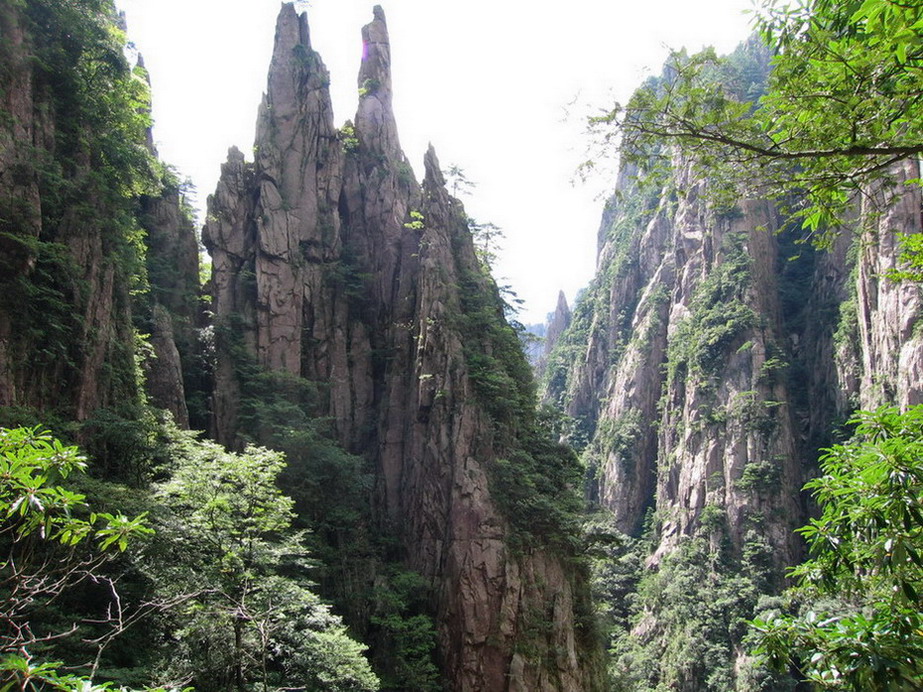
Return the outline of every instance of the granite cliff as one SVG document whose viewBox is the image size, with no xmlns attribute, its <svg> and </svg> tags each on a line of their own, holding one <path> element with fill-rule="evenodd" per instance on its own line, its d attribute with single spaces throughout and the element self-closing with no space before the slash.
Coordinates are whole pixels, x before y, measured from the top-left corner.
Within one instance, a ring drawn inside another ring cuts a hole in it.
<svg viewBox="0 0 923 692">
<path fill-rule="evenodd" d="M 739 547 L 744 512 L 769 512 L 796 526 L 806 517 L 797 492 L 812 470 L 819 446 L 855 407 L 873 407 L 887 402 L 916 403 L 920 396 L 918 361 L 922 344 L 915 333 L 921 289 L 916 285 L 887 278 L 898 262 L 898 235 L 920 232 L 920 192 L 912 186 L 898 185 L 897 192 L 882 193 L 887 212 L 875 214 L 874 228 L 859 235 L 844 227 L 834 244 L 823 252 L 797 242 L 798 230 L 782 226 L 772 203 L 741 199 L 733 209 L 716 210 L 707 203 L 706 182 L 692 177 L 688 163 L 677 157 L 668 181 L 642 190 L 638 170 L 626 167 L 602 222 L 597 275 L 556 355 L 546 395 L 559 400 L 592 436 L 588 457 L 598 465 L 598 502 L 614 512 L 623 531 L 636 531 L 648 506 L 661 510 L 663 546 L 694 528 L 697 514 L 710 503 L 729 513 L 728 526 Z M 799 553 L 788 526 L 780 526 L 772 540 L 781 561 L 788 564 Z M 761 492 L 741 491 L 740 481 L 749 466 L 772 475 Z M 892 171 L 899 182 L 916 176 L 916 163 L 909 162 Z"/>
<path fill-rule="evenodd" d="M 323 385 L 315 413 L 332 421 L 335 437 L 346 450 L 365 459 L 373 471 L 373 524 L 396 534 L 403 562 L 422 575 L 432 590 L 440 667 L 452 690 L 588 690 L 596 687 L 595 655 L 578 612 L 587 613 L 586 586 L 566 547 L 515 540 L 516 514 L 498 502 L 493 466 L 515 456 L 532 463 L 539 442 L 531 381 L 514 332 L 505 323 L 496 287 L 479 265 L 461 204 L 449 195 L 433 148 L 426 153 L 422 186 L 401 150 L 391 105 L 390 45 L 382 8 L 362 31 L 364 51 L 359 77 L 360 99 L 355 122 L 334 128 L 326 68 L 311 47 L 307 19 L 285 4 L 278 20 L 267 91 L 259 110 L 254 162 L 232 149 L 209 208 L 203 239 L 214 260 L 212 292 L 218 342 L 214 418 L 215 436 L 226 445 L 237 446 L 246 427 L 241 418 L 241 360 L 255 361 L 260 369 Z"/>
<path fill-rule="evenodd" d="M 714 584 L 737 584 L 724 593 L 754 594 L 725 606 L 739 617 L 753 617 L 757 593 L 775 593 L 783 584 L 784 568 L 799 563 L 804 549 L 794 529 L 806 523 L 812 508 L 800 487 L 816 472 L 819 450 L 833 441 L 836 430 L 857 407 L 918 403 L 923 392 L 920 376 L 919 285 L 888 278 L 898 264 L 900 234 L 920 234 L 921 200 L 919 187 L 902 183 L 919 175 L 917 162 L 905 162 L 890 171 L 897 185 L 871 190 L 849 226 L 838 230 L 833 245 L 820 251 L 801 241 L 801 230 L 783 222 L 773 203 L 741 198 L 729 205 L 711 194 L 709 182 L 681 154 L 674 154 L 667 172 L 624 165 L 600 226 L 597 275 L 574 309 L 573 321 L 550 357 L 545 376 L 545 399 L 559 404 L 576 422 L 569 439 L 582 448 L 589 471 L 590 498 L 608 511 L 618 531 L 643 538 L 646 579 L 662 588 L 685 589 L 687 600 L 707 598 L 681 582 L 707 554 Z M 622 633 L 660 651 L 686 649 L 672 660 L 702 660 L 701 639 L 721 642 L 728 680 L 711 688 L 705 679 L 724 664 L 659 672 L 661 682 L 672 675 L 676 689 L 750 689 L 741 674 L 740 635 L 710 634 L 702 623 L 699 644 L 688 633 L 690 614 L 677 616 L 664 599 L 644 600 L 634 629 Z"/>
<path fill-rule="evenodd" d="M 86 442 L 107 421 L 129 423 L 139 415 L 144 389 L 135 372 L 142 335 L 151 335 L 150 394 L 184 425 L 189 424 L 174 332 L 184 323 L 183 344 L 192 344 L 198 291 L 198 247 L 193 224 L 173 178 L 156 160 L 150 141 L 148 87 L 142 65 L 133 72 L 125 59 L 117 27 L 109 35 L 98 31 L 97 17 L 87 18 L 79 8 L 51 7 L 39 2 L 25 8 L 7 3 L 0 7 L 3 46 L 0 61 L 5 86 L 0 97 L 0 186 L 4 191 L 0 253 L 0 403 L 10 411 L 34 411 L 44 420 L 77 422 L 80 437 Z M 166 266 L 172 267 L 169 289 L 161 277 Z M 161 289 L 147 290 L 151 280 Z"/>
</svg>

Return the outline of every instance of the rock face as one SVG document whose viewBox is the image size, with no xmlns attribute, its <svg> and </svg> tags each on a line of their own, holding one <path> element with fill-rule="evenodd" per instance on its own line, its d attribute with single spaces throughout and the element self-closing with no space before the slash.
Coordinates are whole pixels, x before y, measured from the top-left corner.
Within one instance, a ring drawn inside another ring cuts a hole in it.
<svg viewBox="0 0 923 692">
<path fill-rule="evenodd" d="M 917 403 L 923 393 L 919 369 L 923 345 L 918 333 L 920 286 L 887 279 L 897 264 L 899 234 L 920 232 L 920 188 L 899 184 L 918 175 L 917 163 L 909 162 L 894 170 L 897 191 L 869 195 L 878 207 L 860 209 L 856 229 L 875 211 L 874 232 L 859 234 L 845 228 L 834 246 L 822 253 L 794 243 L 790 230 L 780 231 L 775 211 L 767 202 L 742 199 L 734 209 L 714 210 L 706 200 L 707 183 L 693 176 L 688 162 L 677 156 L 668 179 L 645 193 L 639 188 L 637 171 L 626 167 L 602 221 L 598 274 L 549 364 L 547 397 L 561 402 L 588 435 L 587 457 L 597 470 L 596 498 L 613 512 L 621 530 L 637 533 L 648 508 L 656 509 L 661 543 L 654 560 L 714 518 L 716 509 L 737 555 L 754 536 L 769 543 L 777 568 L 796 563 L 801 549 L 792 530 L 807 520 L 799 492 L 836 422 L 842 422 L 855 406 Z M 851 242 L 858 248 L 855 260 L 848 259 Z"/>
<path fill-rule="evenodd" d="M 145 130 L 129 121 L 138 115 L 126 100 L 100 108 L 100 92 L 144 96 L 117 43 L 103 37 L 117 20 L 103 9 L 91 18 L 51 5 L 5 3 L 0 9 L 0 32 L 3 36 L 0 67 L 5 83 L 0 102 L 0 187 L 4 192 L 0 229 L 0 405 L 30 408 L 45 420 L 52 414 L 83 423 L 101 409 L 125 412 L 140 401 L 135 371 L 136 327 L 134 320 L 147 297 L 132 298 L 146 281 L 136 193 L 125 188 L 155 184 L 139 153 L 148 144 Z M 197 262 L 196 239 L 190 223 L 180 227 L 178 200 L 159 196 L 151 189 L 150 203 L 158 205 L 161 227 L 172 217 L 176 237 L 192 249 L 193 262 Z M 177 351 L 162 320 L 152 319 L 154 343 L 161 345 L 166 363 Z M 174 399 L 177 417 L 183 419 L 182 391 Z M 177 276 L 188 270 L 186 265 L 173 263 Z M 151 248 L 147 259 L 156 262 L 158 249 Z M 190 284 L 197 283 L 197 268 L 191 268 Z M 99 24 L 89 28 L 79 22 Z"/>
<path fill-rule="evenodd" d="M 361 97 L 355 123 L 335 130 L 327 87 L 328 73 L 310 44 L 306 19 L 284 4 L 278 20 L 267 91 L 259 112 L 254 163 L 232 149 L 209 208 L 204 240 L 213 258 L 213 301 L 218 339 L 215 399 L 215 432 L 226 445 L 238 444 L 241 381 L 235 368 L 243 356 L 265 369 L 325 384 L 322 415 L 330 416 L 343 447 L 368 459 L 375 470 L 375 516 L 398 533 L 408 563 L 433 585 L 441 666 L 454 690 L 590 690 L 597 685 L 592 660 L 574 634 L 575 603 L 585 596 L 571 569 L 551 552 L 514 553 L 509 546 L 509 524 L 492 499 L 487 467 L 498 454 L 497 426 L 476 396 L 465 348 L 482 337 L 459 332 L 464 307 L 459 283 L 490 296 L 491 286 L 481 275 L 461 204 L 448 195 L 434 150 L 427 151 L 422 187 L 401 151 L 391 106 L 390 46 L 382 9 L 363 30 L 364 54 L 359 79 Z M 537 639 L 527 631 L 527 620 L 539 611 L 549 624 Z M 522 646 L 531 635 L 529 655 Z"/>
<path fill-rule="evenodd" d="M 564 292 L 560 291 L 554 312 L 548 314 L 544 332 L 544 337 L 540 352 L 535 360 L 534 365 L 537 379 L 541 379 L 544 374 L 550 355 L 571 322 L 571 313 Z"/>
<path fill-rule="evenodd" d="M 900 234 L 919 234 L 921 230 L 921 191 L 918 185 L 903 186 L 904 181 L 920 178 L 920 161 L 905 161 L 893 168 L 893 178 L 897 184 L 896 192 L 886 187 L 876 190 L 863 201 L 862 215 L 875 216 L 875 229 L 862 239 L 857 265 L 858 272 L 855 283 L 859 362 L 858 377 L 858 391 L 852 390 L 849 394 L 857 394 L 860 406 L 869 408 L 887 403 L 896 403 L 902 406 L 923 403 L 923 371 L 921 365 L 923 342 L 918 325 L 920 319 L 921 291 L 919 283 L 891 281 L 888 277 L 890 272 L 899 266 Z"/>
<path fill-rule="evenodd" d="M 41 230 L 40 197 L 37 178 L 29 163 L 26 147 L 16 145 L 48 142 L 52 133 L 51 124 L 37 118 L 32 72 L 27 62 L 32 50 L 22 25 L 24 17 L 10 6 L 4 5 L 0 10 L 0 28 L 7 46 L 3 61 L 4 73 L 10 76 L 2 95 L 2 109 L 10 115 L 0 128 L 0 183 L 8 195 L 8 207 L 5 211 L 4 235 L 0 241 L 0 254 L 4 259 L 3 288 L 33 271 L 35 259 L 28 247 L 29 242 L 37 238 Z M 14 306 L 9 304 L 0 313 L 0 405 L 9 406 L 23 399 L 26 383 L 15 364 L 20 354 L 14 340 Z M 6 235 L 17 230 L 22 240 Z"/>
<path fill-rule="evenodd" d="M 199 303 L 199 248 L 190 210 L 186 209 L 179 187 L 172 181 L 167 180 L 162 194 L 142 197 L 140 221 L 147 235 L 147 271 L 151 289 L 148 324 L 153 357 L 145 361 L 146 387 L 152 403 L 159 408 L 167 409 L 180 427 L 190 428 L 190 415 L 187 400 L 195 389 L 202 389 L 202 383 L 190 382 L 191 387 L 185 386 L 197 370 L 194 361 L 198 353 L 198 329 L 203 325 Z M 201 414 L 192 421 L 197 429 L 204 428 L 206 423 Z"/>
</svg>

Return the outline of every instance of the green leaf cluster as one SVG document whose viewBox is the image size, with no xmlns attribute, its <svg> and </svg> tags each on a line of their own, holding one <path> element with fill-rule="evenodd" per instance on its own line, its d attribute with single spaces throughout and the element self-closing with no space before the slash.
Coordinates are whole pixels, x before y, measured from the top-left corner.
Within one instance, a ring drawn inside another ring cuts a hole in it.
<svg viewBox="0 0 923 692">
<path fill-rule="evenodd" d="M 760 39 L 749 42 L 751 54 L 771 53 L 771 68 L 764 88 L 739 88 L 747 73 L 758 78 L 760 73 L 738 60 L 718 58 L 711 49 L 690 57 L 677 51 L 669 60 L 662 78 L 642 86 L 625 107 L 619 106 L 590 124 L 601 133 L 604 145 L 615 146 L 630 158 L 646 154 L 652 142 L 673 142 L 691 158 L 702 173 L 754 196 L 772 196 L 820 242 L 828 241 L 830 230 L 843 219 L 859 194 L 879 209 L 888 204 L 891 194 L 870 195 L 870 186 L 883 182 L 893 164 L 917 157 L 923 151 L 920 83 L 923 66 L 923 3 L 874 0 L 843 2 L 821 0 L 793 3 L 765 0 L 755 18 Z"/>
<path fill-rule="evenodd" d="M 774 611 L 753 623 L 760 634 L 758 651 L 776 666 L 795 665 L 807 679 L 824 688 L 858 690 L 914 690 L 923 685 L 923 617 L 920 612 L 920 595 L 923 591 L 923 430 L 923 406 L 913 406 L 904 411 L 888 407 L 860 413 L 852 420 L 856 436 L 849 442 L 829 448 L 821 459 L 821 475 L 806 485 L 821 506 L 822 514 L 800 530 L 811 550 L 811 558 L 791 571 L 799 584 L 787 594 L 794 604 L 801 604 L 795 615 Z"/>
<path fill-rule="evenodd" d="M 124 552 L 131 537 L 152 533 L 145 525 L 143 515 L 130 519 L 124 515 L 101 512 L 90 513 L 87 519 L 74 515 L 85 508 L 85 496 L 63 485 L 70 474 L 86 469 L 86 461 L 74 446 L 65 446 L 47 432 L 37 428 L 0 429 L 0 516 L 3 522 L 0 534 L 11 534 L 14 553 L 16 545 L 32 537 L 66 546 L 73 546 L 94 537 L 102 551 L 114 546 Z M 0 568 L 16 570 L 13 556 L 0 564 Z"/>
<path fill-rule="evenodd" d="M 91 689 L 88 682 L 77 676 L 61 674 L 59 663 L 33 662 L 28 650 L 47 646 L 47 642 L 69 634 L 66 624 L 58 632 L 41 614 L 84 583 L 105 578 L 104 563 L 116 552 L 124 552 L 132 540 L 154 533 L 143 514 L 131 518 L 120 512 L 89 511 L 85 495 L 72 489 L 72 477 L 85 470 L 86 460 L 75 447 L 65 446 L 48 432 L 35 428 L 0 428 L 0 618 L 3 634 L 0 640 L 0 672 L 4 673 L 2 680 L 12 679 L 19 690 L 34 689 Z"/>
<path fill-rule="evenodd" d="M 0 688 L 0 692 L 42 692 L 46 691 L 65 692 L 131 692 L 128 688 L 121 686 L 116 687 L 112 682 L 96 683 L 83 676 L 64 671 L 62 662 L 40 662 L 34 663 L 30 656 L 8 654 L 0 658 L 0 681 L 8 681 Z M 158 687 L 159 688 L 147 688 L 144 692 L 192 692 L 192 688 L 179 689 Z"/>
<path fill-rule="evenodd" d="M 285 464 L 283 454 L 254 446 L 237 455 L 216 445 L 181 435 L 174 444 L 174 465 L 169 478 L 156 486 L 154 495 L 160 507 L 157 514 L 159 545 L 155 547 L 157 557 L 147 568 L 162 601 L 177 604 L 168 617 L 173 624 L 176 640 L 161 674 L 171 679 L 189 680 L 201 691 L 295 686 L 341 691 L 376 690 L 379 683 L 363 654 L 365 647 L 350 638 L 343 624 L 311 589 L 308 571 L 314 563 L 308 558 L 304 532 L 293 529 L 294 501 L 281 493 L 275 483 Z"/>
</svg>

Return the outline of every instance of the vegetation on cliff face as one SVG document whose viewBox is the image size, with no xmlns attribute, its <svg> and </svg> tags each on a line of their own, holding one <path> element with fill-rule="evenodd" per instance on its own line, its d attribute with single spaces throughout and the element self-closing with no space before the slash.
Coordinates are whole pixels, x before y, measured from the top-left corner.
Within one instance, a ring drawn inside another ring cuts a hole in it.
<svg viewBox="0 0 923 692">
<path fill-rule="evenodd" d="M 125 38 L 110 0 L 7 2 L 0 10 L 0 67 L 4 75 L 0 170 L 4 191 L 0 233 L 0 360 L 0 421 L 10 424 L 43 420 L 62 438 L 82 441 L 92 477 L 71 473 L 86 460 L 39 428 L 3 428 L 0 461 L 5 470 L 0 481 L 0 598 L 2 617 L 0 688 L 7 689 L 110 689 L 101 679 L 134 686 L 160 682 L 222 690 L 275 685 L 351 690 L 379 688 L 360 646 L 314 592 L 304 533 L 293 528 L 293 503 L 276 486 L 283 464 L 281 454 L 256 449 L 237 456 L 177 431 L 146 393 L 158 362 L 169 364 L 162 385 L 185 412 L 183 369 L 194 422 L 203 422 L 207 373 L 198 344 L 198 246 L 177 177 L 155 159 L 148 138 L 150 125 L 147 77 L 141 68 L 131 69 L 123 52 Z M 326 451 L 314 444 L 315 459 Z"/>
<path fill-rule="evenodd" d="M 165 286 L 151 291 L 151 271 L 159 282 L 166 266 L 183 267 L 183 258 L 167 257 L 151 240 L 150 213 L 156 205 L 173 208 L 174 233 L 186 243 L 185 254 L 195 265 L 198 251 L 189 208 L 183 206 L 175 175 L 156 159 L 149 143 L 150 110 L 148 82 L 143 68 L 130 66 L 124 54 L 124 36 L 111 1 L 50 2 L 9 2 L 0 12 L 4 36 L 0 65 L 9 82 L 3 93 L 0 137 L 4 146 L 0 174 L 6 192 L 0 218 L 0 342 L 0 402 L 6 406 L 0 418 L 8 424 L 43 422 L 80 440 L 109 475 L 137 482 L 144 476 L 144 455 L 156 416 L 147 405 L 140 370 L 143 360 L 166 362 L 168 354 L 161 351 L 155 327 L 158 305 L 186 321 L 184 357 L 194 360 L 198 281 L 195 275 L 171 297 L 164 296 Z M 188 393 L 194 398 L 206 385 L 201 380 Z"/>
<path fill-rule="evenodd" d="M 492 487 L 497 503 L 515 531 L 513 538 L 518 548 L 552 548 L 564 555 L 572 554 L 581 548 L 578 520 L 581 510 L 581 501 L 577 491 L 581 484 L 581 468 L 572 449 L 559 443 L 561 420 L 551 408 L 537 410 L 536 393 L 531 368 L 523 352 L 519 332 L 505 320 L 505 304 L 484 260 L 476 266 L 466 268 L 461 274 L 459 331 L 472 337 L 465 339 L 465 356 L 476 395 L 492 420 L 498 455 L 489 468 Z"/>
<path fill-rule="evenodd" d="M 917 309 L 920 289 L 905 281 L 918 279 L 920 196 L 917 163 L 923 137 L 918 112 L 923 5 L 882 0 L 838 4 L 821 0 L 792 7 L 765 2 L 758 36 L 729 56 L 674 54 L 661 78 L 649 80 L 625 106 L 592 123 L 605 144 L 621 149 L 623 175 L 667 178 L 658 195 L 662 216 L 635 221 L 627 232 L 619 232 L 612 220 L 630 220 L 641 196 L 621 183 L 603 218 L 599 274 L 574 309 L 575 321 L 550 358 L 546 395 L 576 419 L 574 434 L 603 491 L 589 496 L 610 504 L 618 521 L 646 473 L 658 478 L 645 497 L 653 511 L 631 515 L 636 535 L 601 528 L 593 574 L 610 643 L 613 689 L 786 690 L 807 680 L 820 689 L 913 689 L 920 686 L 916 614 L 919 607 L 915 507 L 919 493 L 916 465 L 901 450 L 916 449 L 915 411 L 862 414 L 858 440 L 835 448 L 820 460 L 820 478 L 800 487 L 817 473 L 818 447 L 829 445 L 857 402 L 916 403 L 919 399 Z M 802 531 L 814 558 L 793 571 L 802 586 L 779 596 L 801 547 L 789 530 L 810 517 L 810 490 L 823 514 Z M 635 243 L 639 271 L 630 280 L 610 281 L 622 249 Z M 663 386 L 659 415 L 637 416 L 647 398 L 644 382 Z M 623 342 L 613 319 L 624 309 L 630 336 Z M 649 309 L 657 290 L 668 295 L 664 312 Z M 757 214 L 753 199 L 770 197 L 775 207 Z M 758 225 L 782 229 L 776 237 L 754 231 Z M 643 332 L 647 348 L 639 352 L 630 343 Z M 645 266 L 645 251 L 664 257 Z M 800 245 L 812 234 L 819 248 Z"/>
<path fill-rule="evenodd" d="M 130 293 L 146 290 L 145 249 L 136 211 L 139 194 L 155 194 L 159 188 L 158 165 L 147 147 L 148 91 L 146 82 L 131 71 L 123 55 L 124 36 L 114 25 L 114 12 L 108 2 L 65 3 L 40 1 L 8 5 L 3 9 L 4 33 L 25 36 L 25 44 L 4 41 L 2 66 L 8 81 L 0 133 L 4 141 L 4 183 L 8 190 L 0 217 L 3 248 L 0 298 L 5 315 L 16 315 L 15 329 L 10 329 L 4 355 L 10 372 L 4 375 L 5 403 L 17 403 L 16 395 L 70 419 L 85 419 L 98 406 L 122 409 L 126 417 L 137 417 L 138 390 L 135 385 Z"/>
<path fill-rule="evenodd" d="M 766 89 L 740 90 L 735 80 L 728 80 L 728 64 L 709 50 L 691 58 L 679 52 L 668 61 L 668 78 L 645 86 L 625 105 L 594 121 L 604 129 L 615 126 L 620 134 L 619 147 L 629 158 L 640 152 L 645 154 L 651 142 L 673 141 L 712 175 L 725 176 L 757 196 L 771 195 L 811 233 L 819 238 L 845 217 L 855 196 L 867 196 L 871 182 L 887 179 L 889 166 L 921 154 L 920 84 L 923 56 L 923 7 L 917 2 L 815 0 L 793 6 L 774 1 L 764 2 L 756 20 L 759 38 L 772 49 L 773 59 Z"/>
<path fill-rule="evenodd" d="M 253 348 L 252 300 L 281 258 L 263 253 L 240 273 L 240 305 L 201 331 L 196 240 L 180 182 L 152 155 L 147 83 L 143 68 L 130 69 L 111 0 L 36 1 L 0 7 L 4 39 L 0 64 L 12 86 L 4 92 L 0 173 L 10 192 L 3 228 L 4 293 L 0 309 L 0 423 L 44 421 L 63 439 L 79 441 L 93 462 L 75 491 L 59 489 L 68 512 L 91 514 L 101 543 L 122 549 L 114 559 L 86 568 L 54 593 L 53 603 L 16 614 L 26 638 L 3 640 L 2 686 L 71 690 L 160 684 L 208 690 L 290 688 L 345 690 L 442 690 L 447 660 L 454 656 L 460 674 L 505 682 L 513 665 L 522 684 L 572 689 L 593 677 L 592 667 L 574 651 L 592 648 L 592 615 L 579 550 L 579 468 L 571 451 L 557 442 L 553 424 L 536 413 L 534 383 L 496 285 L 473 250 L 468 226 L 431 228 L 431 215 L 460 207 L 438 182 L 426 201 L 399 149 L 392 123 L 385 133 L 370 127 L 390 93 L 386 28 L 380 8 L 368 30 L 378 58 L 370 61 L 357 125 L 342 141 L 330 136 L 323 164 L 351 188 L 331 191 L 307 221 L 323 238 L 298 244 L 294 268 L 301 279 L 320 264 L 319 299 L 298 318 L 322 321 L 321 311 L 335 304 L 328 327 L 352 330 L 348 345 L 318 331 L 305 353 L 283 369 Z M 401 517 L 383 501 L 387 483 L 412 484 L 378 468 L 377 445 L 414 418 L 434 439 L 425 446 L 408 432 L 408 475 L 434 453 L 426 474 L 460 473 L 449 464 L 456 456 L 466 463 L 478 497 L 447 504 L 437 481 L 424 474 L 417 480 L 427 493 L 414 508 L 431 514 Z M 488 651 L 473 669 L 469 640 L 434 616 L 469 618 L 463 611 L 488 607 L 461 599 L 458 570 L 480 575 L 477 559 L 492 564 L 488 584 L 500 616 L 478 647 Z M 446 323 L 371 291 L 383 273 L 374 244 L 416 244 L 397 265 L 402 285 L 434 284 L 434 309 L 454 308 Z M 23 564 L 16 554 L 20 509 L 49 503 L 39 479 L 3 518 L 0 597 L 6 613 L 16 611 Z M 176 429 L 163 409 L 181 426 L 212 424 L 212 356 L 235 383 L 229 452 Z M 326 88 L 321 61 L 306 48 L 307 30 L 290 6 L 283 9 L 274 70 L 298 69 Z M 328 406 L 338 396 L 332 375 L 308 360 L 336 351 L 355 372 L 350 395 L 365 396 L 354 435 L 345 434 L 352 414 Z M 437 523 L 449 522 L 451 554 L 428 566 L 405 526 L 417 524 L 445 539 Z M 459 268 L 458 285 L 435 282 L 419 266 L 428 252 Z M 452 366 L 410 382 L 391 362 L 408 356 Z M 371 186 L 407 210 L 395 229 L 366 191 Z M 446 401 L 467 412 L 463 425 L 446 418 L 427 431 L 426 414 Z M 56 555 L 47 540 L 58 529 L 50 519 L 28 535 L 41 559 Z M 282 212 L 298 202 L 293 180 L 274 170 L 285 195 Z M 445 391 L 417 403 L 430 378 L 450 375 Z M 303 107 L 277 78 L 278 106 Z M 408 417 L 385 424 L 389 403 L 408 407 Z M 268 109 L 262 125 L 272 144 L 281 136 Z M 260 149 L 259 166 L 279 166 L 269 145 Z M 456 331 L 476 331 L 482 339 L 463 344 Z M 76 519 L 67 530 L 92 535 L 87 523 Z M 408 341 L 411 327 L 431 330 L 425 354 L 423 331 Z M 19 451 L 3 452 L 12 469 L 21 462 Z M 278 208 L 269 206 L 258 221 L 268 226 Z M 334 601 L 349 630 L 317 593 Z M 463 502 L 471 506 L 463 521 L 452 515 Z M 577 611 L 579 633 L 566 627 Z M 148 516 L 146 526 L 122 512 Z M 17 476 L 0 478 L 5 493 Z M 240 160 L 243 178 L 255 168 Z M 484 534 L 481 548 L 467 536 Z M 314 167 L 298 160 L 298 174 Z M 453 574 L 443 562 L 458 560 Z"/>
<path fill-rule="evenodd" d="M 13 0 L 0 11 L 0 68 L 0 423 L 0 491 L 0 689 L 90 690 L 154 684 L 201 689 L 440 690 L 449 660 L 462 675 L 545 689 L 592 689 L 598 621 L 607 637 L 611 691 L 789 690 L 805 680 L 820 688 L 910 690 L 923 685 L 920 598 L 923 580 L 922 409 L 859 414 L 854 438 L 827 451 L 807 488 L 820 508 L 801 533 L 812 556 L 791 573 L 798 585 L 782 593 L 781 555 L 797 551 L 786 527 L 803 520 L 799 487 L 814 472 L 814 446 L 869 386 L 881 397 L 900 389 L 876 357 L 870 306 L 893 300 L 870 257 L 896 218 L 919 224 L 919 176 L 891 185 L 891 166 L 919 157 L 923 10 L 918 2 L 818 0 L 791 10 L 769 2 L 759 23 L 764 44 L 754 40 L 728 57 L 674 55 L 666 73 L 596 125 L 619 127 L 625 164 L 600 237 L 603 270 L 587 290 L 547 367 L 547 400 L 574 417 L 536 407 L 534 382 L 489 267 L 492 228 L 478 257 L 461 204 L 449 197 L 432 153 L 422 189 L 399 149 L 389 110 L 388 39 L 381 9 L 375 11 L 356 127 L 305 133 L 329 145 L 315 167 L 296 160 L 292 171 L 327 171 L 341 188 L 312 190 L 318 237 L 234 257 L 241 298 L 214 332 L 234 394 L 233 452 L 177 429 L 159 407 L 194 425 L 210 421 L 211 365 L 202 353 L 195 237 L 177 178 L 152 156 L 146 77 L 126 62 L 111 0 Z M 259 297 L 287 251 L 298 256 L 290 263 L 314 301 L 290 334 L 307 345 L 287 362 L 276 337 L 254 346 Z M 875 238 L 847 259 L 836 243 L 798 254 L 790 223 L 777 239 L 758 233 L 775 215 L 740 198 L 742 180 L 811 232 L 823 236 L 861 194 L 868 198 L 855 225 L 876 229 Z M 289 227 L 297 190 L 281 175 L 260 177 L 260 232 Z M 591 501 L 637 483 L 628 530 L 601 511 L 579 535 L 582 467 Z M 327 77 L 298 20 L 280 24 L 279 64 L 294 60 L 322 91 Z M 899 325 L 900 368 L 917 368 L 918 314 L 891 313 L 879 322 Z M 907 241 L 895 278 L 919 279 L 919 235 Z M 266 145 L 258 163 L 228 165 L 228 178 L 287 164 Z M 260 120 L 274 146 L 282 133 L 268 108 Z M 917 312 L 918 291 L 910 286 L 900 300 Z M 241 182 L 241 210 L 258 197 Z M 919 400 L 919 382 L 911 382 L 902 399 Z M 31 426 L 42 417 L 60 439 Z M 395 266 L 382 287 L 382 256 Z M 910 211 L 887 217 L 894 199 Z M 590 570 L 597 608 L 586 597 Z M 424 317 L 404 307 L 419 299 Z M 267 366 L 261 348 L 281 357 Z M 440 570 L 458 561 L 452 581 Z M 350 340 L 335 345 L 324 330 Z"/>
</svg>

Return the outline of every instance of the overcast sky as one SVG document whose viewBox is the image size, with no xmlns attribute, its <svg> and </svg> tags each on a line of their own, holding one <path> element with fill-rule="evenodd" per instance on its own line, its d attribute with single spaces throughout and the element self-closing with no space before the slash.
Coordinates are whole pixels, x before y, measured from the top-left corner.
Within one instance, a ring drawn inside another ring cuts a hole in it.
<svg viewBox="0 0 923 692">
<path fill-rule="evenodd" d="M 499 225 L 506 235 L 494 274 L 527 302 L 520 313 L 521 322 L 541 322 L 563 288 L 570 302 L 591 277 L 595 264 L 596 237 L 604 194 L 615 181 L 603 174 L 587 184 L 572 184 L 576 167 L 585 158 L 584 117 L 626 97 L 647 76 L 658 73 L 670 47 L 697 50 L 707 44 L 727 53 L 749 33 L 748 0 L 575 0 L 553 3 L 518 0 L 381 0 L 391 36 L 395 113 L 402 145 L 419 178 L 427 143 L 433 142 L 443 168 L 456 163 L 477 186 L 463 199 L 470 217 Z M 216 186 L 220 165 L 233 144 L 246 153 L 252 150 L 257 109 L 266 79 L 279 0 L 116 0 L 127 16 L 129 37 L 142 53 L 152 78 L 156 142 L 162 158 L 197 185 L 199 209 Z M 373 3 L 362 0 L 312 0 L 295 4 L 307 11 L 313 45 L 330 69 L 336 125 L 353 118 L 357 103 L 357 78 L 361 49 L 360 27 L 371 20 Z"/>
</svg>

